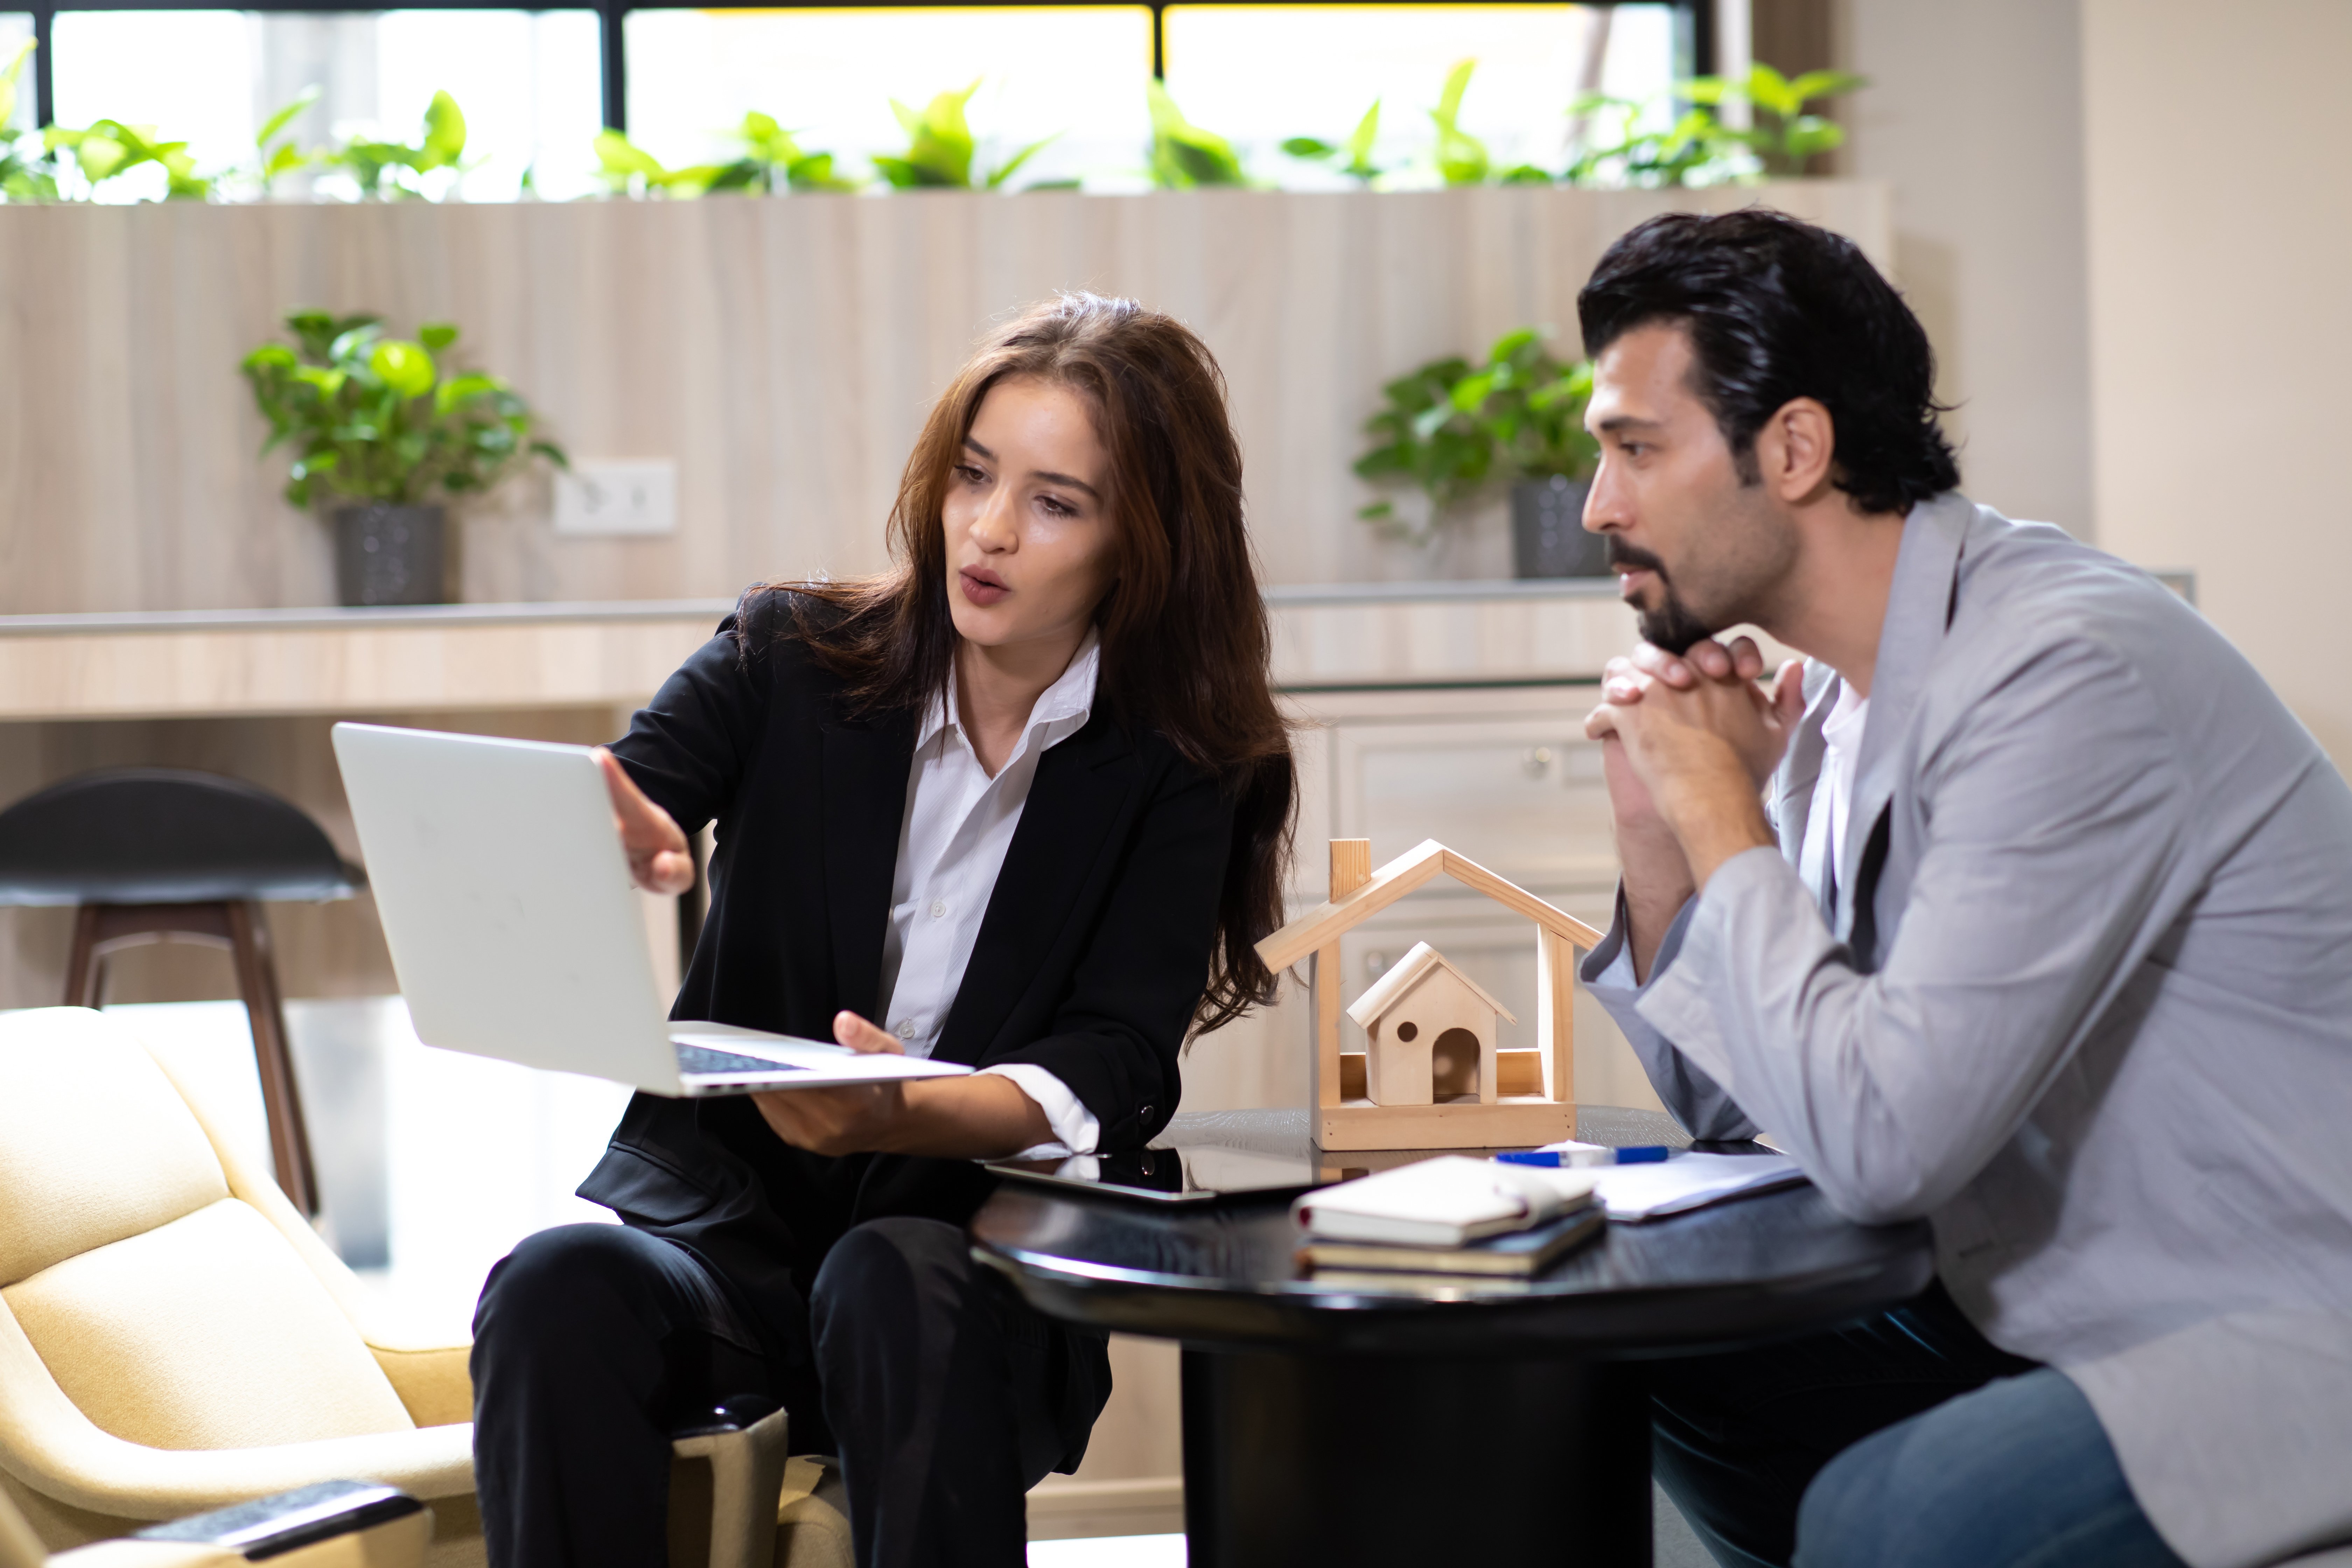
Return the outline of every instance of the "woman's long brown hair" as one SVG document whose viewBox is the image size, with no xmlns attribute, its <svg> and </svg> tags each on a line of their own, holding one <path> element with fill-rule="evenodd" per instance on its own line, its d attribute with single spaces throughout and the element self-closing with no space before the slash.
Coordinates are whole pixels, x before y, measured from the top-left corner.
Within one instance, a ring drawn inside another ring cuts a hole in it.
<svg viewBox="0 0 2352 1568">
<path fill-rule="evenodd" d="M 1204 343 L 1180 322 L 1130 301 L 1075 292 L 1035 305 L 989 335 L 937 402 L 908 460 L 888 526 L 894 568 L 875 577 L 847 582 L 774 584 L 759 592 L 784 598 L 794 630 L 824 666 L 846 679 L 851 700 L 861 710 L 919 710 L 949 679 L 957 639 L 948 599 L 943 508 L 953 468 L 987 391 L 1004 379 L 1028 376 L 1070 388 L 1089 402 L 1108 461 L 1113 586 L 1095 612 L 1101 645 L 1098 686 L 1120 721 L 1159 731 L 1185 759 L 1213 774 L 1235 805 L 1234 832 L 1219 898 L 1216 938 L 1193 1032 L 1210 1032 L 1272 997 L 1276 981 L 1254 946 L 1280 923 L 1295 814 L 1295 775 L 1286 724 L 1270 692 L 1270 631 L 1244 520 L 1242 452 L 1229 423 L 1223 374 Z"/>
</svg>

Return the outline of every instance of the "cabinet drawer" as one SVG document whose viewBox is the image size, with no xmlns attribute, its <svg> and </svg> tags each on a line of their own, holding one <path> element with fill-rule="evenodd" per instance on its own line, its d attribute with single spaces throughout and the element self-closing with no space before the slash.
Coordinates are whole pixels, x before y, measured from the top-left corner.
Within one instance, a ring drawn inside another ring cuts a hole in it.
<svg viewBox="0 0 2352 1568">
<path fill-rule="evenodd" d="M 1613 884 L 1616 865 L 1600 746 L 1582 738 L 1582 701 L 1562 700 L 1557 714 L 1412 722 L 1349 721 L 1335 726 L 1331 746 L 1333 835 L 1370 838 L 1375 867 L 1432 837 L 1511 879 L 1531 888 L 1583 889 Z"/>
</svg>

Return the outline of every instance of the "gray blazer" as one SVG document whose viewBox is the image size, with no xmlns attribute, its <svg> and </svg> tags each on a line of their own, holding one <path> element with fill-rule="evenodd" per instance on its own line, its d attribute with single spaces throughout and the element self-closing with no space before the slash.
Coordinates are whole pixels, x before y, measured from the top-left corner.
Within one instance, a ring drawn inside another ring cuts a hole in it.
<svg viewBox="0 0 2352 1568">
<path fill-rule="evenodd" d="M 1863 1223 L 1928 1216 L 1946 1287 L 1990 1341 L 2065 1371 L 2096 1409 L 2137 1498 L 2168 1543 L 2195 1568 L 2238 1568 L 2352 1537 L 2352 789 L 2243 658 L 2201 617 L 2144 574 L 2042 524 L 2016 524 L 1950 493 L 1915 509 L 1906 525 L 1876 667 L 1833 921 L 1795 872 L 1836 677 L 1811 669 L 1809 714 L 1772 787 L 1783 852 L 1756 849 L 1728 861 L 1675 921 L 1646 987 L 1623 983 L 1622 920 L 1584 965 L 1586 980 L 1624 1028 L 1670 1110 L 1698 1137 L 1765 1132 L 1799 1160 L 1837 1210 Z"/>
</svg>

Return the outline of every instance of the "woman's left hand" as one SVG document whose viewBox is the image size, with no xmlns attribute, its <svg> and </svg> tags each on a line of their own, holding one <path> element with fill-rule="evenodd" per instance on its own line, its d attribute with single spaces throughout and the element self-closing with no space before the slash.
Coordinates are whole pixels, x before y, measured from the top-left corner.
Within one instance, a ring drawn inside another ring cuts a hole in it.
<svg viewBox="0 0 2352 1568">
<path fill-rule="evenodd" d="M 973 1075 L 848 1087 L 772 1091 L 751 1097 L 771 1129 L 788 1143 L 824 1156 L 872 1152 L 971 1159 L 1002 1158 L 1048 1141 L 1053 1133 L 1041 1109 L 1005 1076 Z M 898 1037 L 846 1009 L 833 1021 L 837 1041 L 856 1051 L 884 1054 L 905 1054 Z"/>
<path fill-rule="evenodd" d="M 833 1155 L 884 1150 L 907 1117 L 905 1082 L 765 1092 L 751 1097 L 766 1122 L 786 1142 L 816 1153 Z M 904 1054 L 903 1045 L 894 1035 L 845 1009 L 835 1016 L 834 1029 L 837 1042 L 863 1054 Z"/>
</svg>

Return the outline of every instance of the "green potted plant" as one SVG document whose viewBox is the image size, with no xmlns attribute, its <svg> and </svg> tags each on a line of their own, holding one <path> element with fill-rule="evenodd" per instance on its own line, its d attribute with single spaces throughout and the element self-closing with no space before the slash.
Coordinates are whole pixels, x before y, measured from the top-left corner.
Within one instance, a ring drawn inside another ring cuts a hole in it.
<svg viewBox="0 0 2352 1568">
<path fill-rule="evenodd" d="M 1425 545 L 1454 522 L 1464 507 L 1502 480 L 1511 481 L 1515 572 L 1522 578 L 1605 575 L 1608 568 L 1599 541 L 1582 531 L 1581 516 L 1599 448 L 1580 423 L 1592 389 L 1590 363 L 1566 364 L 1549 353 L 1538 329 L 1520 329 L 1496 340 L 1482 365 L 1454 356 L 1431 362 L 1384 386 L 1385 405 L 1365 424 L 1378 443 L 1353 465 L 1358 476 L 1376 482 L 1406 483 L 1423 493 L 1422 521 L 1415 524 L 1387 500 L 1363 507 L 1359 514 L 1394 538 Z"/>
<path fill-rule="evenodd" d="M 461 163 L 468 132 L 462 110 L 450 93 L 436 89 L 425 113 L 419 138 L 415 144 L 383 141 L 363 135 L 352 136 L 337 147 L 313 155 L 310 161 L 323 167 L 341 170 L 351 175 L 363 199 L 402 199 L 426 195 L 424 176 L 442 168 L 462 171 Z"/>
<path fill-rule="evenodd" d="M 1536 329 L 1522 329 L 1500 338 L 1490 352 L 1487 365 L 1472 379 L 1468 393 L 1478 397 L 1477 418 L 1492 432 L 1499 465 L 1510 477 L 1515 575 L 1523 579 L 1608 575 L 1603 541 L 1582 529 L 1583 510 L 1599 455 L 1598 444 L 1581 423 L 1593 387 L 1591 362 L 1565 364 L 1550 354 Z"/>
<path fill-rule="evenodd" d="M 1147 101 L 1152 134 L 1149 153 L 1149 172 L 1155 188 L 1166 190 L 1247 186 L 1250 183 L 1236 152 L 1226 138 L 1191 122 L 1168 92 L 1163 80 L 1156 77 L 1146 81 Z"/>
<path fill-rule="evenodd" d="M 338 601 L 347 606 L 446 602 L 452 554 L 446 548 L 446 500 L 484 492 L 533 456 L 568 468 L 562 450 L 534 435 L 539 422 L 520 395 L 494 375 L 450 369 L 444 362 L 459 331 L 452 323 L 425 324 L 413 341 L 385 336 L 379 316 L 304 310 L 285 318 L 298 346 L 268 342 L 247 354 L 240 365 L 271 432 L 262 453 L 290 444 L 296 453 L 283 494 L 294 507 L 325 506 L 335 536 Z"/>
<path fill-rule="evenodd" d="M 1853 73 L 1825 69 L 1803 73 L 1792 80 L 1773 67 L 1759 61 L 1753 63 L 1745 82 L 1721 78 L 1698 78 L 1682 85 L 1681 91 L 1695 104 L 1713 107 L 1741 100 L 1750 107 L 1752 125 L 1745 132 L 1727 131 L 1722 133 L 1752 150 L 1765 176 L 1782 178 L 1802 176 L 1813 157 L 1843 145 L 1845 132 L 1836 122 L 1807 110 L 1813 100 L 1842 96 L 1867 86 L 1867 79 Z"/>
<path fill-rule="evenodd" d="M 688 197 L 716 193 L 850 192 L 859 188 L 859 182 L 836 174 L 833 153 L 806 151 L 772 116 L 756 110 L 748 112 L 730 138 L 742 143 L 745 153 L 733 162 L 668 168 L 618 131 L 606 129 L 593 139 L 593 150 L 600 166 L 599 176 L 615 195 L 661 195 Z"/>
<path fill-rule="evenodd" d="M 1377 443 L 1356 460 L 1352 469 L 1360 478 L 1393 488 L 1408 487 L 1420 492 L 1422 503 L 1418 521 L 1399 510 L 1394 500 L 1385 499 L 1360 508 L 1358 515 L 1386 535 L 1418 546 L 1429 544 L 1453 522 L 1457 510 L 1486 488 L 1494 473 L 1495 447 L 1492 432 L 1475 418 L 1475 400 L 1464 401 L 1456 394 L 1475 372 L 1467 361 L 1454 355 L 1426 363 L 1383 386 L 1384 405 L 1366 421 L 1363 428 Z"/>
<path fill-rule="evenodd" d="M 938 93 L 921 111 L 894 99 L 890 106 L 909 142 L 902 155 L 873 155 L 869 162 L 893 189 L 1000 189 L 1033 156 L 1055 138 L 1048 136 L 1022 148 L 983 175 L 974 166 L 979 145 L 969 125 L 964 108 L 983 79 L 977 77 L 965 89 Z"/>
</svg>

